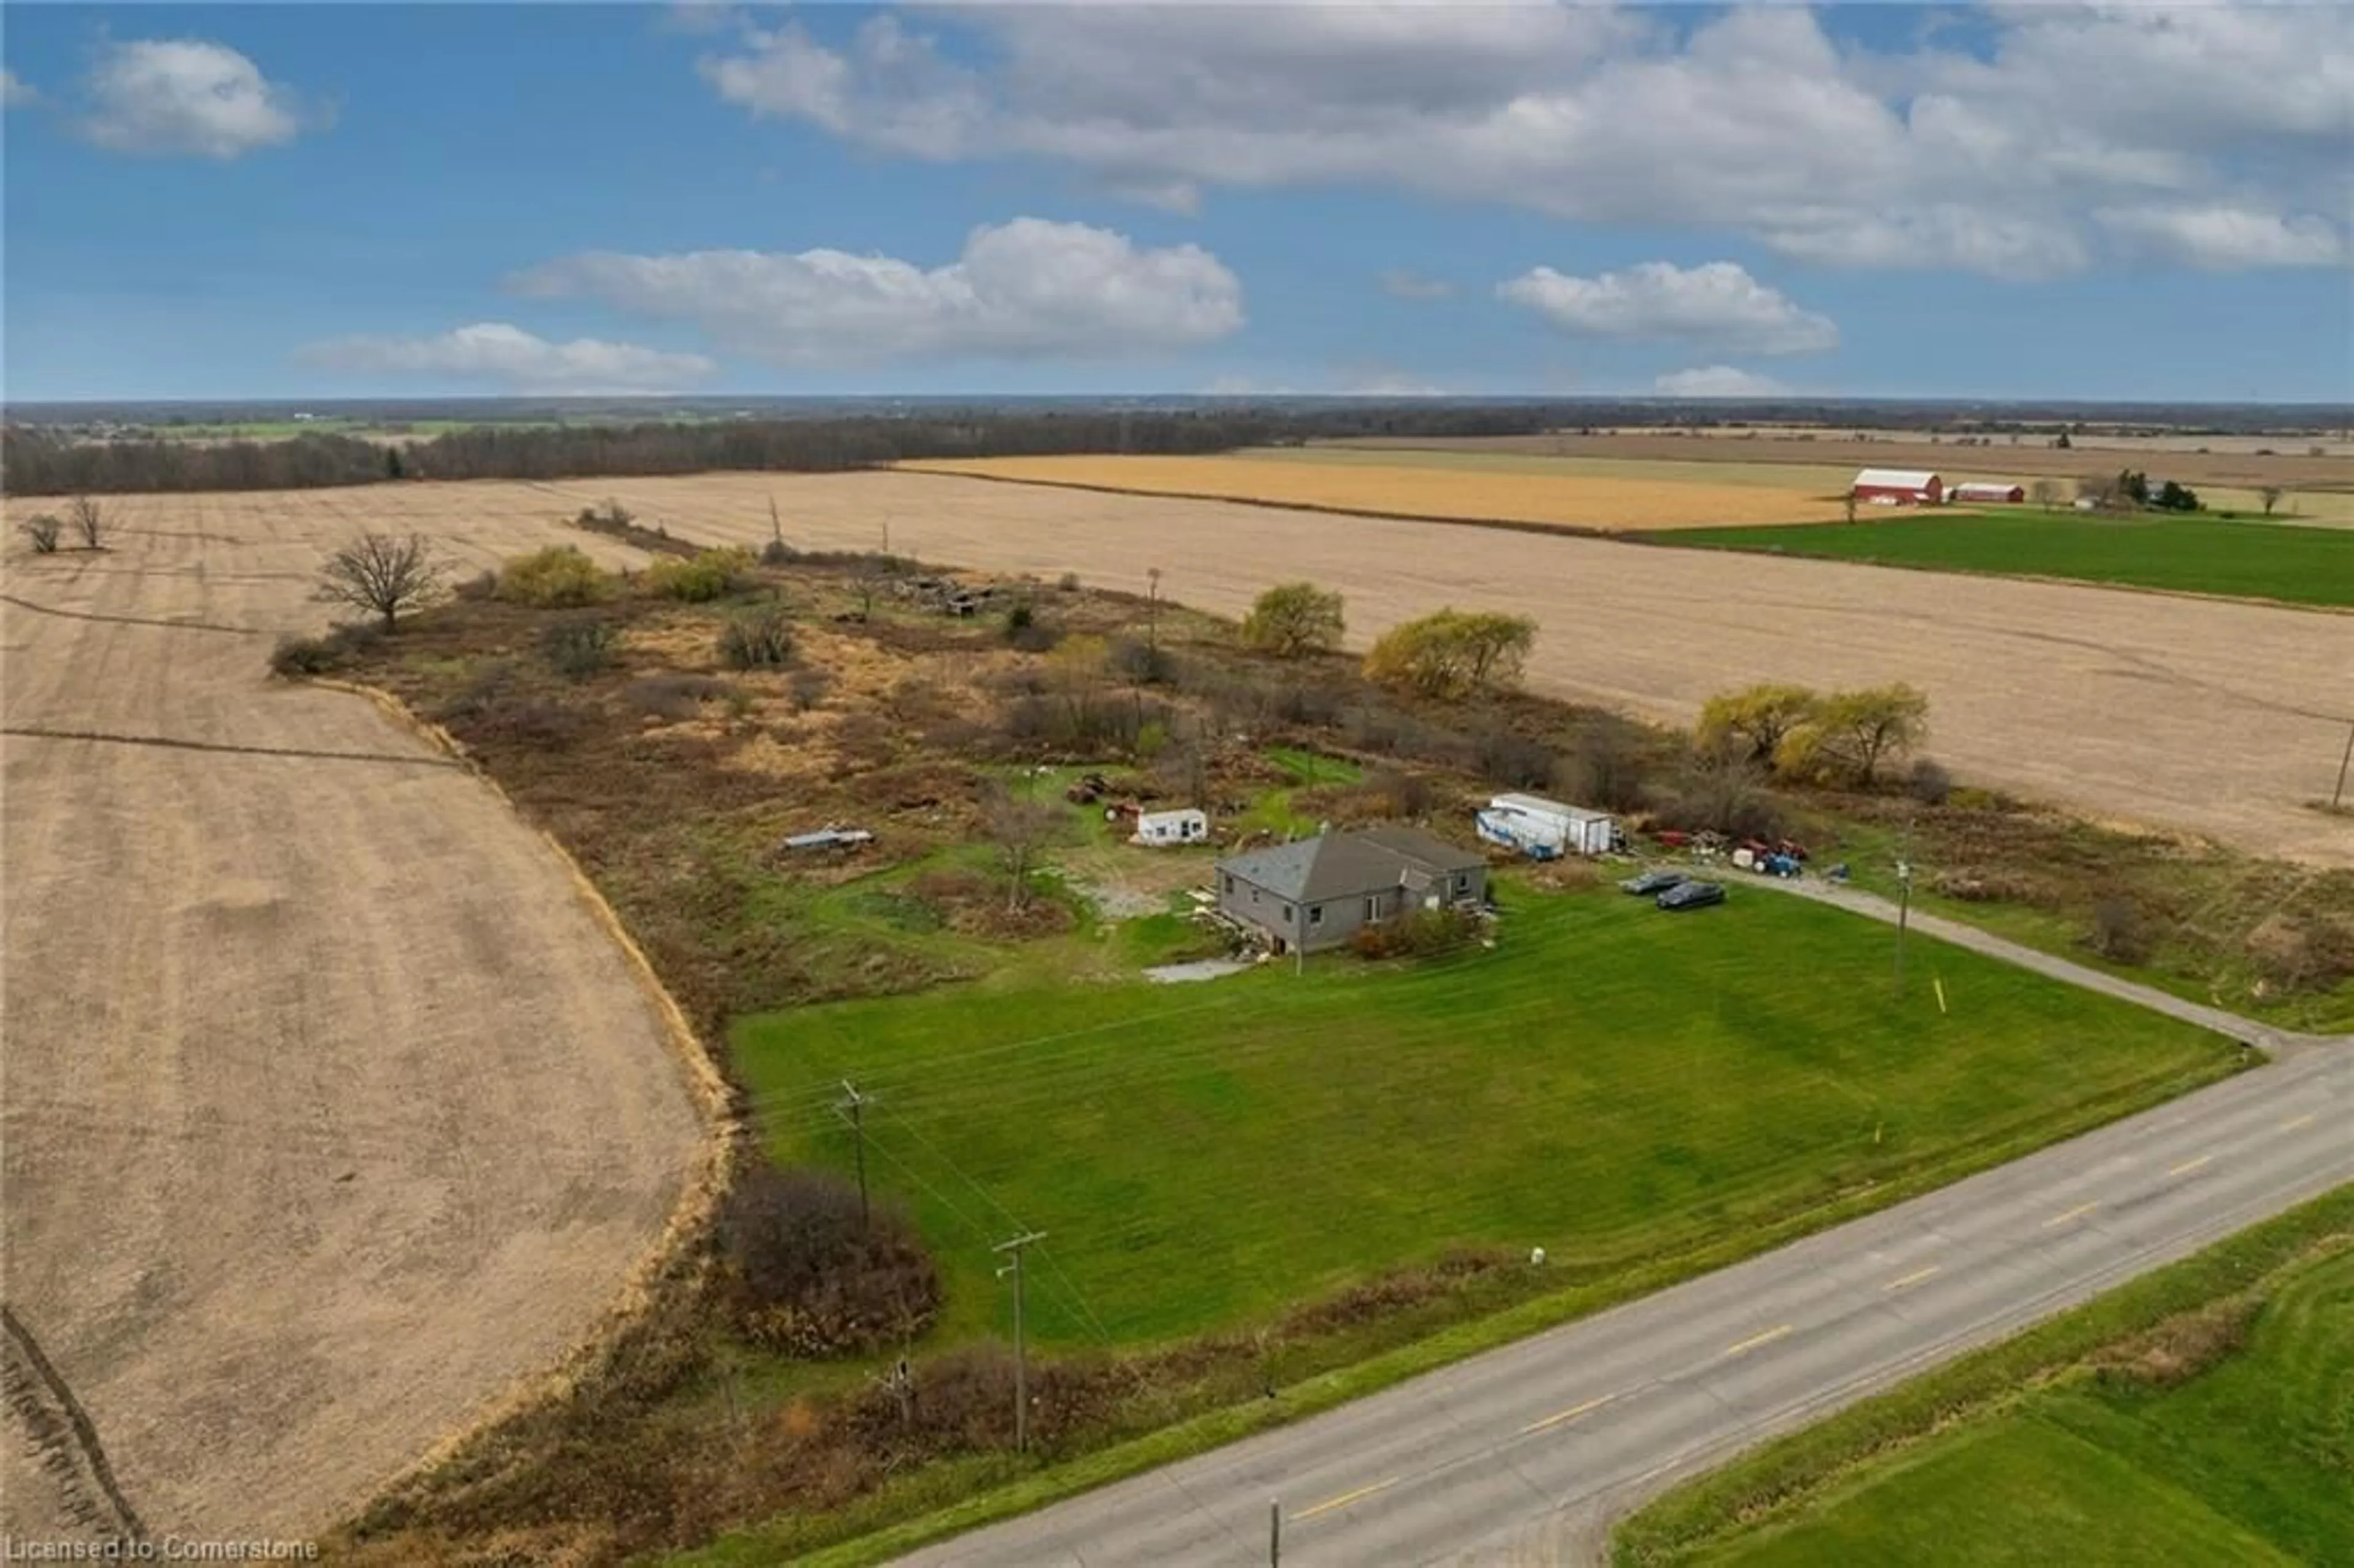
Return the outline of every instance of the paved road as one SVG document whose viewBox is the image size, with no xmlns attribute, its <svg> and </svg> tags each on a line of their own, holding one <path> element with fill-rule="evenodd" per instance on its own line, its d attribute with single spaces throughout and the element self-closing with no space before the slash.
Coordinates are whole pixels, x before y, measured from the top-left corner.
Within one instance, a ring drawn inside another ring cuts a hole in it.
<svg viewBox="0 0 2354 1568">
<path fill-rule="evenodd" d="M 2354 1039 L 2296 1037 L 2219 1014 L 2200 1019 L 2275 1049 L 2277 1060 L 2233 1079 L 1869 1217 L 1314 1417 L 903 1558 L 910 1567 L 1266 1563 L 1271 1499 L 1284 1504 L 1283 1563 L 1572 1563 L 1598 1555 L 1609 1523 L 1642 1499 L 1768 1436 L 1795 1427 L 2354 1178 Z M 2034 967 L 2176 1012 L 2208 1010 L 2036 954 Z M 1870 895 L 1841 894 L 1838 900 L 1872 914 Z M 1969 931 L 1970 945 L 2020 949 Z"/>
</svg>

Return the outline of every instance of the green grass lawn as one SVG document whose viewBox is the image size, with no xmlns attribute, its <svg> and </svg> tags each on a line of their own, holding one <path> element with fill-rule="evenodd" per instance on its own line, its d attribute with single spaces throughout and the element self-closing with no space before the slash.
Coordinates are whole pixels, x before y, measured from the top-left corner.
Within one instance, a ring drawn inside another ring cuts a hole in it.
<svg viewBox="0 0 2354 1568">
<path fill-rule="evenodd" d="M 2063 1563 L 2100 1568 L 2170 1564 L 2344 1563 L 2354 1538 L 2354 1251 L 2342 1248 L 2275 1275 L 2247 1345 L 2175 1387 L 2077 1376 L 1872 1466 L 1789 1524 L 1700 1554 L 1692 1562 L 1757 1568 L 1806 1568 L 1827 1563 L 1984 1565 Z"/>
<path fill-rule="evenodd" d="M 1723 548 L 1999 575 L 2033 575 L 2320 605 L 2354 605 L 2354 531 L 2190 516 L 2112 518 L 2028 508 L 1994 513 L 1932 513 L 1821 524 L 1669 531 L 1638 535 L 1648 541 L 1679 546 Z"/>
<path fill-rule="evenodd" d="M 851 1136 L 828 1107 L 846 1075 L 884 1104 L 869 1119 L 871 1170 L 916 1213 L 949 1277 L 945 1339 L 999 1330 L 1004 1304 L 988 1248 L 1024 1225 L 1049 1233 L 1033 1274 L 1031 1330 L 1045 1344 L 1155 1342 L 1255 1320 L 1382 1269 L 1430 1259 L 1454 1243 L 1547 1247 L 1563 1284 L 1609 1277 L 1811 1209 L 1856 1189 L 2059 1135 L 2228 1070 L 2235 1050 L 2200 1032 L 1937 943 L 1918 942 L 1910 995 L 1893 997 L 1886 928 L 1832 908 L 1736 889 L 1728 906 L 1681 917 L 1608 892 L 1538 898 L 1508 889 L 1499 948 L 1382 969 L 1340 956 L 1191 987 L 1107 982 L 963 987 L 746 1019 L 734 1031 L 735 1056 L 776 1158 L 849 1168 Z M 1952 1012 L 1941 1013 L 1926 980 L 1941 978 Z"/>
</svg>

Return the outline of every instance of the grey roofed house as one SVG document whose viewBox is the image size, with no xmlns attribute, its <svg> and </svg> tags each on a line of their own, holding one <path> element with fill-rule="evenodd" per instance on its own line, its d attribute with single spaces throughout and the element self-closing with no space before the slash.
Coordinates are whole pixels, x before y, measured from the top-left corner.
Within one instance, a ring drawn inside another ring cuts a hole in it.
<svg viewBox="0 0 2354 1568">
<path fill-rule="evenodd" d="M 1226 858 L 1216 864 L 1216 901 L 1220 913 L 1264 932 L 1280 952 L 1294 947 L 1311 952 L 1341 945 L 1357 929 L 1415 908 L 1478 903 L 1485 897 L 1486 862 L 1479 853 L 1454 846 L 1410 826 L 1381 826 L 1311 837 Z"/>
</svg>

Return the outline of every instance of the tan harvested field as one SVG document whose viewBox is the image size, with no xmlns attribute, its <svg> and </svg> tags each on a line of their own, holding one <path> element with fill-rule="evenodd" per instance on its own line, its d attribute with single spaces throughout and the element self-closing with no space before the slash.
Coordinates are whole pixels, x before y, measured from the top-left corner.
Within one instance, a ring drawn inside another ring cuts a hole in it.
<svg viewBox="0 0 2354 1568">
<path fill-rule="evenodd" d="M 125 1507 L 156 1535 L 300 1537 L 319 1531 L 597 1330 L 663 1232 L 705 1144 L 688 1072 L 657 1009 L 554 851 L 488 788 L 358 695 L 273 683 L 263 665 L 275 634 L 325 622 L 306 595 L 326 546 L 364 520 L 429 528 L 472 567 L 549 538 L 545 505 L 521 486 L 474 495 L 355 492 L 120 499 L 111 551 L 36 558 L 12 546 L 5 566 L 5 1062 L 0 1094 L 9 1401 L 0 1526 L 16 1534 L 120 1528 Z M 92 1425 L 114 1486 L 66 1428 L 75 1404 Z M 610 564 L 636 553 L 588 540 Z M 43 503 L 11 501 L 11 522 Z"/>
<path fill-rule="evenodd" d="M 1612 433 L 1446 438 L 1344 438 L 1317 444 L 1323 449 L 1416 450 L 1732 464 L 1798 463 L 1852 471 L 1862 466 L 1933 469 L 1954 478 L 2075 478 L 2133 467 L 2200 489 L 2218 485 L 2243 491 L 2278 483 L 2295 492 L 2354 492 L 2354 457 L 2305 438 L 2279 438 L 2272 455 L 2227 449 L 2221 438 L 2205 453 L 2149 447 L 2054 449 L 2039 438 L 2025 438 L 2015 447 L 1996 437 L 1992 445 L 1966 447 L 1895 435 L 1859 442 L 1840 432 L 1776 430 L 1746 437 L 1740 433 Z M 2313 445 L 2325 446 L 2323 456 L 2306 455 Z"/>
<path fill-rule="evenodd" d="M 1788 487 L 1656 479 L 1633 471 L 1606 476 L 1482 467 L 1302 461 L 1261 457 L 1056 456 L 912 461 L 897 465 L 911 471 L 1198 499 L 1241 501 L 1440 521 L 1497 521 L 1600 532 L 1822 522 L 1839 518 L 1843 508 L 1835 496 L 1797 494 Z"/>
<path fill-rule="evenodd" d="M 1964 775 L 2104 819 L 2200 832 L 2256 852 L 2354 866 L 2354 830 L 2305 807 L 2328 793 L 2354 708 L 2354 620 L 2342 615 L 2104 588 L 1653 547 L 1585 537 L 1318 514 L 902 472 L 812 476 L 758 473 L 555 484 L 569 510 L 610 495 L 688 538 L 756 545 L 768 537 L 773 494 L 790 540 L 818 548 L 873 548 L 886 524 L 893 549 L 931 560 L 1051 577 L 1073 570 L 1093 586 L 1145 590 L 1147 567 L 1163 568 L 1162 593 L 1208 610 L 1239 614 L 1268 583 L 1305 577 L 1346 589 L 1352 645 L 1401 620 L 1448 603 L 1526 611 L 1543 624 L 1530 676 L 1540 688 L 1681 724 L 1712 692 L 1753 681 L 1785 678 L 1824 686 L 1909 680 L 1933 694 L 1934 753 Z M 512 503 L 514 486 L 451 486 L 451 506 L 493 512 Z"/>
<path fill-rule="evenodd" d="M 1819 500 L 1844 494 L 1857 470 L 1809 461 L 1709 461 L 1581 456 L 1558 457 L 1537 452 L 1313 445 L 1289 448 L 1246 449 L 1237 455 L 1257 461 L 1388 470 L 1416 469 L 1668 483 L 1736 484 L 1804 493 Z M 2270 520 L 2314 526 L 2354 527 L 2354 485 L 2341 491 L 2306 490 L 2280 496 Z M 2195 486 L 2209 512 L 2236 512 L 2254 520 L 2264 514 L 2262 496 L 2255 490 L 2210 483 Z M 1931 464 L 1954 482 L 1979 480 L 2027 480 L 2032 477 L 2005 468 L 1998 449 L 1986 449 L 1995 454 L 1982 462 Z M 2073 477 L 2063 484 L 2063 496 L 2073 497 Z"/>
</svg>

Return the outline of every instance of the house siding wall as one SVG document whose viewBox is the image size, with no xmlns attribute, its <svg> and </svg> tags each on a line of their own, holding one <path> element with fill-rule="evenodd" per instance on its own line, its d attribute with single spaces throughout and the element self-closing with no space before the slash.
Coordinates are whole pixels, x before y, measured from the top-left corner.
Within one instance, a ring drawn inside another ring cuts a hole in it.
<svg viewBox="0 0 2354 1568">
<path fill-rule="evenodd" d="M 1421 907 L 1419 898 L 1409 898 L 1395 887 L 1328 898 L 1310 906 L 1292 906 L 1292 919 L 1287 924 L 1283 913 L 1288 901 L 1231 873 L 1218 874 L 1216 906 L 1222 914 L 1313 953 L 1342 945 L 1362 927 L 1394 916 L 1403 910 Z M 1476 902 L 1485 897 L 1487 870 L 1481 865 L 1461 872 L 1467 885 L 1458 892 L 1453 872 L 1434 891 L 1443 890 L 1442 903 Z M 1321 908 L 1321 920 L 1311 918 L 1310 909 Z"/>
<path fill-rule="evenodd" d="M 1282 915 L 1288 902 L 1276 894 L 1232 874 L 1219 873 L 1217 907 L 1222 914 L 1291 943 L 1297 939 L 1296 925 L 1301 916 L 1297 906 L 1292 905 L 1293 919 L 1288 923 Z"/>
</svg>

